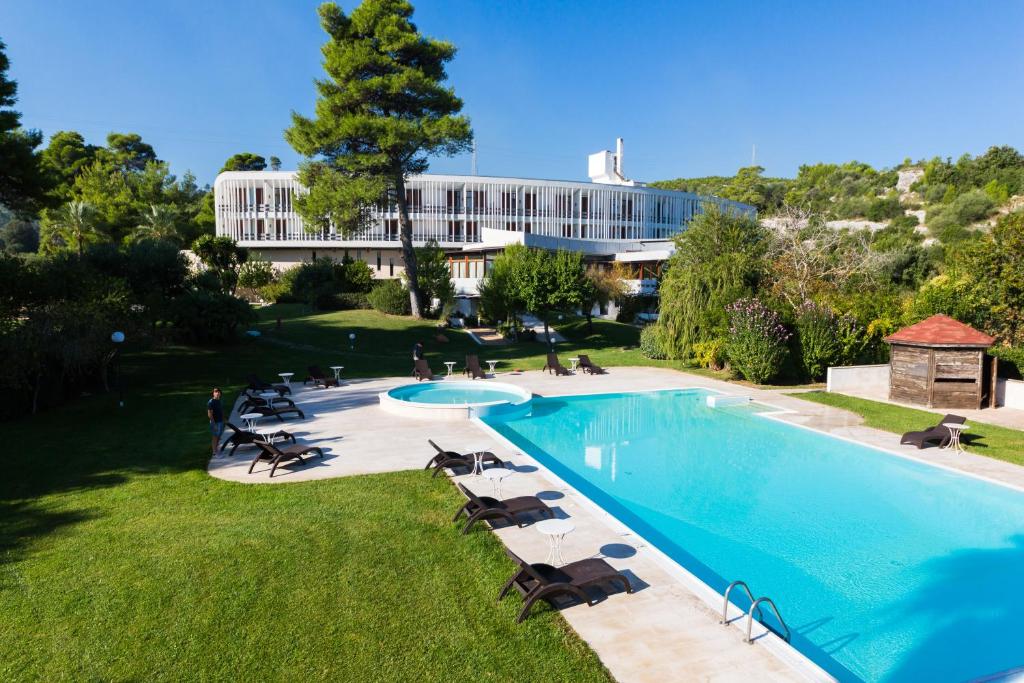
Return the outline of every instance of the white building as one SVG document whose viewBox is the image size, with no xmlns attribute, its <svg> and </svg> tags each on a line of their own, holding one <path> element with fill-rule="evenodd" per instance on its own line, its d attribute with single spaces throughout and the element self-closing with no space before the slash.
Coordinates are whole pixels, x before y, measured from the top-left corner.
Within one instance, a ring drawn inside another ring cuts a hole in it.
<svg viewBox="0 0 1024 683">
<path fill-rule="evenodd" d="M 652 287 L 655 268 L 672 252 L 671 237 L 682 230 L 707 201 L 731 210 L 753 215 L 754 207 L 723 199 L 645 187 L 622 174 L 622 141 L 618 140 L 616 153 L 605 151 L 589 156 L 591 182 L 558 181 L 499 177 L 425 174 L 408 177 L 405 190 L 417 246 L 433 239 L 448 252 L 459 293 L 471 297 L 487 263 L 505 245 L 514 242 L 550 249 L 582 250 L 592 261 L 621 261 L 632 264 L 637 276 L 634 288 L 641 290 Z M 350 258 L 366 261 L 379 277 L 396 277 L 402 270 L 397 206 L 377 206 L 372 226 L 359 235 L 346 237 L 333 229 L 308 231 L 294 208 L 294 198 L 306 190 L 298 183 L 295 172 L 260 171 L 256 172 L 223 172 L 215 181 L 216 230 L 283 268 L 317 257 Z"/>
</svg>

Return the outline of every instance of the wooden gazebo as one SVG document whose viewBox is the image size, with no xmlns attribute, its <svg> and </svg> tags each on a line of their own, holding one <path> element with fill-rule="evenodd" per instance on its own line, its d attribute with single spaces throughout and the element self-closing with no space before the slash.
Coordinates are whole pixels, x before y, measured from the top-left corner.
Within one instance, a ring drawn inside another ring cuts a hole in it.
<svg viewBox="0 0 1024 683">
<path fill-rule="evenodd" d="M 945 315 L 935 315 L 925 320 L 905 328 L 885 338 L 890 345 L 890 378 L 889 399 L 897 401 L 942 408 L 977 409 L 982 407 L 985 376 L 985 350 L 993 345 L 994 338 Z"/>
</svg>

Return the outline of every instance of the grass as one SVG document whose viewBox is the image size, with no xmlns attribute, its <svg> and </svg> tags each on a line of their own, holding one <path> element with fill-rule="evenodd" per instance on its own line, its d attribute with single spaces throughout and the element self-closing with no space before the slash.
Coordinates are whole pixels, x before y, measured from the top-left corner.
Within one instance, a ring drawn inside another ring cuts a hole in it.
<svg viewBox="0 0 1024 683">
<path fill-rule="evenodd" d="M 943 414 L 833 393 L 814 391 L 788 394 L 793 397 L 847 410 L 863 417 L 867 426 L 882 430 L 900 434 L 910 431 L 921 430 L 936 424 Z M 965 449 L 971 452 L 1016 464 L 1024 464 L 1024 432 L 970 420 L 970 428 L 962 437 Z"/>
<path fill-rule="evenodd" d="M 525 680 L 606 681 L 610 678 L 593 652 L 570 630 L 557 612 L 541 608 L 523 625 L 515 625 L 516 597 L 496 604 L 497 591 L 513 569 L 496 538 L 484 531 L 461 537 L 449 518 L 461 501 L 449 483 L 418 471 L 269 486 L 246 485 L 216 480 L 204 472 L 209 445 L 203 405 L 211 383 L 236 386 L 250 369 L 272 378 L 276 372 L 334 360 L 323 353 L 249 339 L 233 348 L 212 351 L 180 347 L 130 353 L 125 361 L 127 407 L 118 410 L 115 395 L 88 396 L 54 411 L 4 425 L 10 439 L 0 491 L 0 680 L 422 680 Z M 360 312 L 309 318 L 294 310 L 280 339 L 338 348 L 337 332 L 359 325 L 360 339 L 377 345 L 363 357 L 339 351 L 340 360 L 356 374 L 379 374 L 407 364 L 380 360 L 397 348 L 406 359 L 419 326 L 396 318 L 389 334 L 378 330 L 390 320 Z"/>
</svg>

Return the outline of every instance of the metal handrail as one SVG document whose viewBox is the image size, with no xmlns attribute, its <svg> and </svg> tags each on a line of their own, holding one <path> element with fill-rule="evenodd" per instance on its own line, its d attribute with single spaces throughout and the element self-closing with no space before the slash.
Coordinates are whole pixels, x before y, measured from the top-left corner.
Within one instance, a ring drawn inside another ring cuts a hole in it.
<svg viewBox="0 0 1024 683">
<path fill-rule="evenodd" d="M 724 600 L 721 624 L 728 624 L 728 618 L 729 596 L 732 590 L 736 587 L 742 587 L 748 596 L 752 604 L 757 603 L 748 585 L 744 581 L 738 580 L 730 583 L 724 593 Z M 758 608 L 759 613 L 760 615 L 760 608 Z"/>
<path fill-rule="evenodd" d="M 791 633 L 776 605 L 769 597 L 760 597 L 753 602 L 748 613 L 746 642 L 749 644 L 753 643 L 751 636 L 754 609 L 758 609 L 759 614 L 758 621 L 766 628 L 782 638 L 788 643 L 791 641 Z M 763 602 L 769 604 L 774 612 L 785 632 L 785 635 L 778 632 L 769 624 L 763 621 L 759 605 Z"/>
</svg>

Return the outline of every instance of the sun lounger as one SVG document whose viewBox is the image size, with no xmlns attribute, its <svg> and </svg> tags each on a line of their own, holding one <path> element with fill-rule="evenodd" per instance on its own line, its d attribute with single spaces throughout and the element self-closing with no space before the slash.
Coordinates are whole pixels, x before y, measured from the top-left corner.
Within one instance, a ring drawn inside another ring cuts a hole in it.
<svg viewBox="0 0 1024 683">
<path fill-rule="evenodd" d="M 263 435 L 239 428 L 230 422 L 226 422 L 226 426 L 233 431 L 231 436 L 221 444 L 220 451 L 223 452 L 228 445 L 231 445 L 231 450 L 228 456 L 233 456 L 237 447 L 245 445 L 252 445 L 258 442 L 266 440 Z M 272 439 L 290 439 L 293 444 L 296 442 L 294 435 L 285 431 L 281 430 L 270 435 Z"/>
<path fill-rule="evenodd" d="M 242 404 L 239 410 L 239 415 L 243 415 L 247 413 L 258 413 L 265 417 L 275 416 L 281 421 L 285 420 L 283 416 L 294 413 L 301 419 L 305 419 L 304 411 L 295 406 L 280 407 L 260 406 L 247 402 Z"/>
<path fill-rule="evenodd" d="M 547 362 L 542 371 L 546 370 L 557 375 L 571 375 L 571 373 L 568 369 L 561 365 L 556 353 L 547 353 Z"/>
<path fill-rule="evenodd" d="M 260 448 L 260 452 L 254 459 L 249 469 L 250 475 L 257 462 L 261 460 L 269 460 L 272 464 L 270 475 L 272 478 L 278 466 L 283 462 L 298 459 L 301 465 L 306 463 L 302 456 L 312 453 L 322 458 L 323 454 L 321 448 L 304 444 L 295 444 L 282 447 L 263 441 L 256 441 L 256 445 Z"/>
<path fill-rule="evenodd" d="M 506 551 L 520 569 L 506 583 L 497 597 L 500 602 L 514 586 L 524 598 L 524 604 L 517 618 L 517 624 L 525 619 L 534 603 L 538 600 L 544 599 L 550 602 L 558 595 L 571 595 L 593 607 L 594 602 L 588 595 L 585 589 L 614 581 L 620 582 L 628 593 L 633 593 L 628 578 L 601 558 L 589 558 L 570 563 L 557 568 L 543 563 L 527 563 L 510 551 Z"/>
<path fill-rule="evenodd" d="M 482 520 L 503 519 L 520 527 L 525 525 L 516 520 L 517 516 L 526 513 L 537 513 L 543 516 L 554 517 L 554 513 L 545 502 L 534 496 L 523 496 L 500 500 L 486 496 L 478 496 L 459 482 L 458 487 L 467 498 L 467 502 L 457 511 L 452 521 L 458 520 L 461 515 L 465 514 L 467 521 L 461 533 L 466 534 L 475 522 Z"/>
<path fill-rule="evenodd" d="M 426 465 L 424 469 L 434 468 L 433 477 L 445 468 L 455 468 L 459 467 L 472 468 L 474 464 L 474 457 L 473 453 L 462 454 L 441 449 L 436 443 L 428 439 L 428 442 L 437 452 Z M 491 463 L 499 467 L 504 467 L 505 463 L 491 452 L 482 452 L 481 457 L 481 463 Z"/>
<path fill-rule="evenodd" d="M 316 386 L 324 386 L 325 388 L 333 386 L 339 386 L 338 380 L 332 377 L 328 377 L 319 366 L 311 366 L 307 367 L 308 377 L 304 380 L 304 384 L 311 382 Z"/>
<path fill-rule="evenodd" d="M 282 397 L 286 394 L 290 394 L 291 390 L 289 386 L 285 384 L 272 384 L 263 380 L 255 374 L 251 374 L 247 376 L 248 385 L 248 389 L 254 391 L 276 391 Z"/>
<path fill-rule="evenodd" d="M 256 406 L 264 406 L 281 407 L 283 405 L 290 407 L 295 407 L 294 401 L 284 396 L 278 395 L 268 399 L 253 393 L 253 389 L 246 389 L 243 393 L 244 402 Z"/>
<path fill-rule="evenodd" d="M 604 374 L 605 370 L 600 366 L 593 363 L 586 354 L 580 354 L 579 359 L 579 366 L 585 373 L 594 374 Z"/>
<path fill-rule="evenodd" d="M 433 377 L 433 373 L 425 359 L 417 359 L 414 366 L 413 375 L 418 381 L 427 380 L 431 380 Z"/>
<path fill-rule="evenodd" d="M 925 430 L 908 432 L 902 435 L 900 443 L 902 444 L 915 445 L 919 449 L 923 448 L 925 444 L 930 441 L 938 441 L 940 449 L 948 446 L 951 440 L 950 430 L 942 425 L 946 423 L 964 424 L 966 418 L 952 414 L 947 414 L 934 426 Z"/>
<path fill-rule="evenodd" d="M 478 378 L 485 379 L 486 375 L 479 363 L 478 355 L 466 355 L 465 360 L 465 365 L 464 374 L 469 375 L 474 379 Z"/>
</svg>

